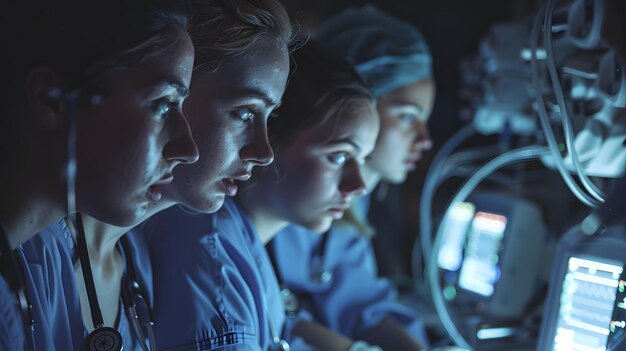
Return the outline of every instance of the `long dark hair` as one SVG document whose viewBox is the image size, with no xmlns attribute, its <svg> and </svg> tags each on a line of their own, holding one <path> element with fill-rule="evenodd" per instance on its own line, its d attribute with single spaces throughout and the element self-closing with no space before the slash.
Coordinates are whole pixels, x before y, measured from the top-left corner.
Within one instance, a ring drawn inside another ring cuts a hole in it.
<svg viewBox="0 0 626 351">
<path fill-rule="evenodd" d="M 146 0 L 118 0 L 96 1 L 72 0 L 24 0 L 9 3 L 0 14 L 0 34 L 3 51 L 0 66 L 3 71 L 3 82 L 5 86 L 0 109 L 0 134 L 3 159 L 11 155 L 17 144 L 24 141 L 14 132 L 20 128 L 21 116 L 25 112 L 28 103 L 23 89 L 25 80 L 30 71 L 37 67 L 45 67 L 54 71 L 61 80 L 61 88 L 65 91 L 77 89 L 87 94 L 107 95 L 107 79 L 113 71 L 126 67 L 130 67 L 158 54 L 171 45 L 186 31 L 189 17 L 189 8 L 184 1 Z"/>
<path fill-rule="evenodd" d="M 13 88 L 11 92 L 11 104 L 24 103 L 18 98 L 23 95 L 20 89 L 28 72 L 33 68 L 39 66 L 47 67 L 57 72 L 63 81 L 63 89 L 97 89 L 105 87 L 107 75 L 114 70 L 125 67 L 130 67 L 154 55 L 158 55 L 164 48 L 173 43 L 182 30 L 186 30 L 189 14 L 186 2 L 154 0 L 121 0 L 97 1 L 62 0 L 56 1 L 26 0 L 13 3 L 2 11 L 0 23 L 3 48 L 3 69 Z"/>
</svg>

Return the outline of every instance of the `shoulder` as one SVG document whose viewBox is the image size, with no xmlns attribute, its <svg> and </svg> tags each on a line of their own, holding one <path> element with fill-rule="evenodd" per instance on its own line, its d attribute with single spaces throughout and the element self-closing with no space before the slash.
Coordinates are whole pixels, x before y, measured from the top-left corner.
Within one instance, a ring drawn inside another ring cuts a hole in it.
<svg viewBox="0 0 626 351">
<path fill-rule="evenodd" d="M 65 258 L 71 258 L 74 248 L 74 240 L 70 233 L 64 220 L 62 219 L 57 222 L 49 225 L 36 235 L 20 246 L 19 250 L 22 251 L 29 264 L 51 264 Z"/>
<path fill-rule="evenodd" d="M 272 250 L 282 253 L 293 253 L 299 255 L 314 250 L 321 241 L 324 234 L 317 233 L 296 225 L 289 225 L 277 233 L 270 243 Z"/>
<path fill-rule="evenodd" d="M 24 349 L 24 326 L 22 322 L 20 313 L 15 302 L 16 296 L 10 289 L 5 280 L 0 275 L 0 349 L 5 350 L 20 350 Z"/>
<path fill-rule="evenodd" d="M 167 264 L 155 263 L 155 326 L 159 345 L 166 348 L 181 349 L 188 347 L 193 349 L 210 345 L 258 345 L 258 327 L 257 295 L 258 291 L 251 278 L 252 267 L 248 256 L 228 242 L 221 241 L 217 233 L 205 235 L 198 243 L 199 249 L 194 250 L 202 253 L 200 258 L 197 254 L 186 254 L 176 258 L 170 256 Z M 171 301 L 181 301 L 173 305 Z"/>
</svg>

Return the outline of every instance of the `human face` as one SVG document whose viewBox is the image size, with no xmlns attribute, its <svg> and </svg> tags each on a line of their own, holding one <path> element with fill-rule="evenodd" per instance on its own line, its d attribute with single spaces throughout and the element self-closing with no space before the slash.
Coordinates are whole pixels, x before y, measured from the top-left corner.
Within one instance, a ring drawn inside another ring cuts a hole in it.
<svg viewBox="0 0 626 351">
<path fill-rule="evenodd" d="M 333 220 L 340 219 L 355 197 L 365 194 L 365 186 L 361 173 L 361 166 L 365 158 L 373 149 L 379 129 L 379 119 L 373 104 L 363 99 L 350 101 L 350 108 L 341 110 L 321 125 L 300 131 L 289 143 L 276 150 L 276 161 L 267 169 L 254 186 L 261 193 L 259 197 L 263 202 L 266 209 L 282 220 L 300 225 L 317 232 L 328 231 Z"/>
<path fill-rule="evenodd" d="M 422 158 L 422 153 L 432 147 L 432 142 L 427 125 L 428 119 L 431 113 L 435 95 L 435 83 L 431 80 L 421 80 L 388 93 L 379 98 L 377 106 L 381 121 L 380 133 L 375 148 L 367 165 L 368 170 L 375 172 L 385 181 L 397 184 L 404 182 L 408 173 L 416 168 L 416 163 Z"/>
<path fill-rule="evenodd" d="M 107 93 L 100 104 L 81 109 L 77 117 L 77 209 L 101 221 L 118 226 L 129 226 L 135 224 L 145 215 L 148 203 L 160 200 L 162 186 L 172 181 L 172 169 L 180 163 L 190 163 L 197 160 L 198 152 L 182 110 L 182 103 L 186 96 L 193 66 L 193 47 L 187 34 L 181 29 L 176 42 L 157 56 L 151 57 L 133 67 L 114 71 L 108 82 Z"/>
<path fill-rule="evenodd" d="M 205 213 L 215 212 L 222 206 L 225 196 L 234 196 L 238 190 L 236 181 L 245 181 L 250 178 L 252 169 L 255 165 L 266 166 L 272 162 L 274 157 L 267 135 L 267 121 L 270 114 L 278 105 L 285 89 L 289 68 L 288 52 L 267 39 L 258 42 L 249 50 L 249 54 L 220 62 L 216 70 L 196 70 L 193 75 L 191 86 L 191 94 L 184 106 L 195 139 L 200 150 L 200 160 L 193 165 L 177 168 L 174 173 L 177 179 L 165 189 L 166 199 L 184 204 L 189 207 Z"/>
</svg>

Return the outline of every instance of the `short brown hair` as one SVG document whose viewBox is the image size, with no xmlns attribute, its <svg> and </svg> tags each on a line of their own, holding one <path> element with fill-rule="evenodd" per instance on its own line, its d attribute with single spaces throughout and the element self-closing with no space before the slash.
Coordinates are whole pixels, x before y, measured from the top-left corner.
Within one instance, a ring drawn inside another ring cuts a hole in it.
<svg viewBox="0 0 626 351">
<path fill-rule="evenodd" d="M 287 50 L 292 39 L 293 31 L 289 18 L 283 5 L 278 0 L 192 0 L 193 15 L 189 30 L 195 49 L 195 68 L 200 68 L 210 62 L 220 61 L 226 58 L 236 56 L 246 52 L 261 38 L 266 38 L 275 42 L 278 47 Z"/>
</svg>

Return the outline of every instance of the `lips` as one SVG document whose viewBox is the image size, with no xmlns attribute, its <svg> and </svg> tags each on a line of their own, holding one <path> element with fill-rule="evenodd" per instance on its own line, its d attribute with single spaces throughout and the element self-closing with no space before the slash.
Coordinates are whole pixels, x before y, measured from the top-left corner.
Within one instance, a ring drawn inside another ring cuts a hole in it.
<svg viewBox="0 0 626 351">
<path fill-rule="evenodd" d="M 168 184 L 172 182 L 174 178 L 174 177 L 171 173 L 164 176 L 158 181 L 154 184 L 159 185 L 163 185 Z"/>
<path fill-rule="evenodd" d="M 231 179 L 230 178 L 226 179 L 223 179 L 220 183 L 221 188 L 225 195 L 232 197 L 235 196 L 238 190 L 238 185 L 236 184 L 235 179 Z"/>
<path fill-rule="evenodd" d="M 351 207 L 351 203 L 349 202 L 343 202 L 341 203 L 333 206 L 328 209 L 328 211 L 334 219 L 339 219 L 343 217 L 345 211 L 346 211 Z"/>
<path fill-rule="evenodd" d="M 333 219 L 337 220 L 342 218 L 347 208 L 330 208 L 328 211 Z"/>
<path fill-rule="evenodd" d="M 250 172 L 246 172 L 246 173 L 236 176 L 229 178 L 230 179 L 236 180 L 239 181 L 246 181 L 250 179 L 251 178 L 251 174 Z"/>
<path fill-rule="evenodd" d="M 405 162 L 408 163 L 417 163 L 422 157 L 422 155 L 420 154 L 416 154 L 408 156 Z"/>
<path fill-rule="evenodd" d="M 410 156 L 405 160 L 405 164 L 409 170 L 410 171 L 414 170 L 415 169 L 418 162 L 422 157 L 421 154 L 417 154 L 415 155 Z"/>
<path fill-rule="evenodd" d="M 156 182 L 148 187 L 148 192 L 147 190 L 149 200 L 153 202 L 155 202 L 159 201 L 162 197 L 162 190 L 160 186 L 168 184 L 172 182 L 174 178 L 174 176 L 170 173 L 168 173 Z"/>
</svg>

